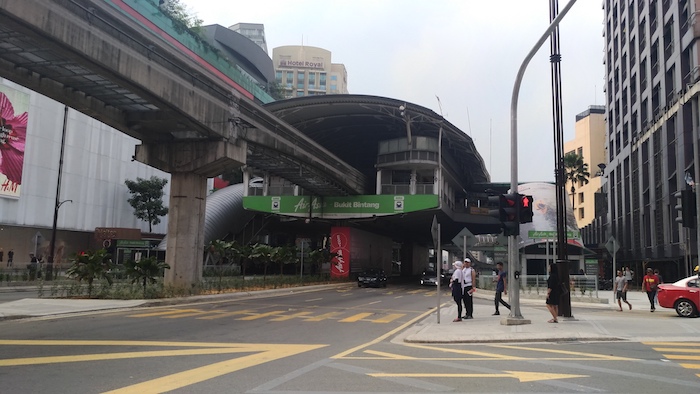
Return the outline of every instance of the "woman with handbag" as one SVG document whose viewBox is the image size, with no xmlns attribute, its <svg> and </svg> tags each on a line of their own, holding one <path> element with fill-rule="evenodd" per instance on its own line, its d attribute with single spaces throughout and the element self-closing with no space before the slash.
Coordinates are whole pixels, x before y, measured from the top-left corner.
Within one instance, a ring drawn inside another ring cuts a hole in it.
<svg viewBox="0 0 700 394">
<path fill-rule="evenodd" d="M 463 276 L 463 269 L 462 271 L 463 263 L 460 261 L 455 261 L 453 264 L 454 271 L 450 280 L 450 285 L 452 292 L 453 298 L 457 305 L 457 318 L 452 321 L 454 322 L 458 322 L 462 321 L 461 317 L 462 311 L 462 302 L 463 294 L 462 287 L 464 279 Z"/>
<path fill-rule="evenodd" d="M 558 271 L 556 264 L 550 264 L 550 274 L 547 280 L 547 292 L 546 305 L 552 317 L 548 322 L 551 323 L 558 323 L 558 308 L 561 292 L 561 288 L 562 286 L 559 278 Z"/>
</svg>

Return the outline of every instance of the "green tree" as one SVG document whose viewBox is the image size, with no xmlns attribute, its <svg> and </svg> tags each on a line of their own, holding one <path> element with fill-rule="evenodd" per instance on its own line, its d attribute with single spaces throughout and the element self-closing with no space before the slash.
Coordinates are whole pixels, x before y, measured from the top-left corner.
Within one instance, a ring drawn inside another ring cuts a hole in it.
<svg viewBox="0 0 700 394">
<path fill-rule="evenodd" d="M 148 283 L 153 284 L 157 283 L 157 278 L 162 277 L 164 273 L 163 271 L 171 267 L 163 261 L 158 261 L 156 257 L 153 256 L 149 257 L 143 258 L 137 262 L 133 260 L 130 260 L 125 263 L 126 275 L 132 279 L 132 283 L 141 282 L 143 287 L 144 297 L 145 298 Z"/>
<path fill-rule="evenodd" d="M 159 9 L 173 20 L 173 25 L 177 31 L 181 33 L 187 30 L 191 30 L 197 33 L 201 30 L 202 20 L 195 15 L 179 0 L 159 0 Z"/>
<path fill-rule="evenodd" d="M 273 248 L 271 255 L 271 260 L 275 263 L 279 264 L 280 270 L 280 275 L 284 274 L 284 265 L 289 264 L 296 264 L 296 247 L 292 245 L 286 245 L 282 246 Z"/>
<path fill-rule="evenodd" d="M 79 253 L 73 256 L 71 260 L 71 265 L 66 271 L 67 276 L 77 279 L 80 283 L 84 281 L 88 283 L 88 296 L 92 297 L 93 283 L 95 279 L 105 279 L 111 287 L 113 280 L 109 271 L 112 267 L 111 255 L 103 248 L 94 252 L 88 251 Z"/>
<path fill-rule="evenodd" d="M 165 216 L 168 212 L 168 208 L 163 206 L 163 188 L 168 183 L 167 179 L 152 176 L 150 179 L 137 178 L 137 181 L 127 180 L 125 182 L 131 196 L 128 200 L 129 204 L 134 208 L 136 217 L 149 223 L 149 233 L 152 232 L 152 225 L 160 223 L 160 216 Z"/>
<path fill-rule="evenodd" d="M 251 251 L 249 257 L 257 264 L 262 264 L 263 268 L 263 278 L 265 278 L 267 270 L 267 267 L 271 259 L 273 249 L 270 245 L 257 243 L 252 246 Z"/>
<path fill-rule="evenodd" d="M 588 170 L 588 164 L 584 162 L 583 157 L 574 152 L 569 152 L 563 157 L 566 182 L 571 182 L 572 208 L 575 208 L 575 193 L 577 184 L 585 184 L 589 183 L 590 174 Z"/>
<path fill-rule="evenodd" d="M 287 98 L 286 95 L 284 87 L 279 83 L 275 81 L 268 83 L 267 87 L 264 90 L 275 100 L 282 100 Z"/>
</svg>

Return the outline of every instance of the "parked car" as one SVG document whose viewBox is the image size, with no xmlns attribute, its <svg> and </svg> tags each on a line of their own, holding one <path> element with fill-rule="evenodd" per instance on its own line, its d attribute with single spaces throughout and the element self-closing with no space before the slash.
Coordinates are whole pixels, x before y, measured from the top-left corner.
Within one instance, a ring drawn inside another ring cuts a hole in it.
<svg viewBox="0 0 700 394">
<path fill-rule="evenodd" d="M 369 287 L 386 287 L 387 283 L 387 278 L 383 269 L 367 269 L 359 274 L 357 279 L 358 281 L 358 287 L 368 286 Z"/>
<path fill-rule="evenodd" d="M 427 270 L 422 273 L 420 281 L 421 285 L 433 286 L 437 286 L 437 272 L 433 270 Z M 447 271 L 441 271 L 441 285 L 448 285 L 450 281 L 452 274 L 455 271 L 451 269 Z"/>
<path fill-rule="evenodd" d="M 658 287 L 658 301 L 660 306 L 666 308 L 671 308 L 675 309 L 677 314 L 682 317 L 690 317 L 697 316 L 700 304 L 700 279 L 697 274 L 670 284 L 660 284 Z"/>
</svg>

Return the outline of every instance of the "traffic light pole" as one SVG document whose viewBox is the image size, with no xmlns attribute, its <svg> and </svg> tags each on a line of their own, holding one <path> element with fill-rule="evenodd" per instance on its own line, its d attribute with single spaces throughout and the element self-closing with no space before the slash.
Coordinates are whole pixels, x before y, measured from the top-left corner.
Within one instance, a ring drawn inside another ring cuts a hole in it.
<svg viewBox="0 0 700 394">
<path fill-rule="evenodd" d="M 576 0 L 571 0 L 551 23 L 547 29 L 528 54 L 521 65 L 515 80 L 511 102 L 511 193 L 518 193 L 517 117 L 517 108 L 518 96 L 521 83 L 525 70 L 530 61 L 542 45 L 572 7 Z M 508 236 L 508 258 L 509 262 L 508 273 L 508 282 L 510 289 L 511 310 L 509 316 L 501 320 L 501 325 L 515 325 L 530 324 L 531 320 L 527 320 L 521 315 L 519 298 L 520 288 L 519 276 L 521 269 L 518 247 L 518 234 Z"/>
</svg>

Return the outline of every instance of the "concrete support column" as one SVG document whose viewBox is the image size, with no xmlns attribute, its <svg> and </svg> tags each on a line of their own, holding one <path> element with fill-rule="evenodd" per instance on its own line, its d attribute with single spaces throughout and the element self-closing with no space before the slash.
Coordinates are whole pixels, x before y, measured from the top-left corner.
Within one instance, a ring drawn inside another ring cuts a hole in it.
<svg viewBox="0 0 700 394">
<path fill-rule="evenodd" d="M 378 169 L 376 173 L 376 193 L 377 195 L 381 195 L 382 193 L 382 170 L 380 169 Z"/>
<path fill-rule="evenodd" d="M 165 282 L 173 287 L 187 289 L 199 283 L 202 278 L 202 256 L 204 245 L 203 233 L 205 215 L 206 199 L 206 185 L 207 177 L 193 173 L 171 173 L 171 189 L 168 224 L 168 240 L 166 252 L 166 262 L 171 268 L 165 272 Z"/>
</svg>

